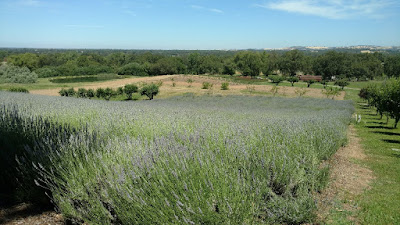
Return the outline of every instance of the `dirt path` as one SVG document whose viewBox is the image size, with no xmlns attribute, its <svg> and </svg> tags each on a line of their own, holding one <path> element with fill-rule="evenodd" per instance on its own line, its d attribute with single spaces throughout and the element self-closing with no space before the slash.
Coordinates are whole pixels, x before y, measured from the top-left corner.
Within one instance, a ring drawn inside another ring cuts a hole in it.
<svg viewBox="0 0 400 225">
<path fill-rule="evenodd" d="M 347 219 L 357 224 L 359 223 L 356 218 L 351 215 L 357 211 L 357 205 L 354 201 L 355 197 L 361 194 L 371 186 L 369 186 L 374 177 L 373 172 L 369 169 L 361 166 L 353 161 L 363 160 L 367 158 L 360 144 L 361 140 L 356 134 L 355 128 L 351 124 L 348 133 L 348 144 L 344 147 L 340 148 L 328 162 L 331 167 L 330 182 L 327 188 L 322 193 L 318 195 L 318 214 L 319 220 L 329 223 L 328 215 L 332 214 L 332 212 L 349 212 Z"/>
<path fill-rule="evenodd" d="M 223 82 L 228 82 L 222 78 L 193 75 L 188 76 L 182 75 L 164 75 L 162 76 L 131 78 L 101 82 L 92 83 L 77 87 L 75 87 L 75 91 L 79 88 L 93 89 L 110 87 L 116 89 L 114 88 L 122 87 L 126 84 L 145 82 L 157 82 L 161 81 L 163 84 L 160 89 L 160 97 L 166 97 L 188 93 L 193 93 L 199 95 L 207 94 L 228 95 L 272 95 L 271 89 L 274 87 L 270 85 L 247 85 L 238 83 L 230 82 L 229 90 L 220 90 L 220 87 Z M 277 96 L 295 97 L 299 95 L 295 92 L 299 88 L 283 86 L 279 86 Z M 326 98 L 326 96 L 322 94 L 321 89 L 308 88 L 304 88 L 305 92 L 304 96 L 307 97 L 322 98 Z M 59 90 L 62 88 L 57 88 L 53 89 L 33 90 L 29 93 L 41 95 L 59 96 Z M 213 88 L 206 90 L 201 88 L 204 81 L 213 84 Z M 344 100 L 344 92 L 334 99 Z M 191 84 L 187 81 L 191 79 Z"/>
</svg>

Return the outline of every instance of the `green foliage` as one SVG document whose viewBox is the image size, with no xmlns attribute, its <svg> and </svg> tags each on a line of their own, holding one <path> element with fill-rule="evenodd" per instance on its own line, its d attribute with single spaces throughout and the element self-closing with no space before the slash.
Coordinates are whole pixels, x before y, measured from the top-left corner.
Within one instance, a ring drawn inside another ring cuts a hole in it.
<svg viewBox="0 0 400 225">
<path fill-rule="evenodd" d="M 229 83 L 227 82 L 223 82 L 221 85 L 221 90 L 229 90 Z"/>
<path fill-rule="evenodd" d="M 234 62 L 235 62 L 238 69 L 242 74 L 242 75 L 247 76 L 255 77 L 260 75 L 261 70 L 262 66 L 261 56 L 257 52 L 245 51 L 244 52 L 240 52 L 235 55 Z"/>
<path fill-rule="evenodd" d="M 283 76 L 275 75 L 269 75 L 268 78 L 269 79 L 273 82 L 271 83 L 275 83 L 277 87 L 279 84 L 279 83 L 283 82 L 285 79 Z"/>
<path fill-rule="evenodd" d="M 45 78 L 58 76 L 57 70 L 55 68 L 47 67 L 44 67 L 37 69 L 34 71 L 38 76 L 40 78 Z"/>
<path fill-rule="evenodd" d="M 125 75 L 142 76 L 147 76 L 148 74 L 147 70 L 145 67 L 145 66 L 135 62 L 136 63 L 131 63 L 124 66 L 119 69 L 118 72 L 119 75 Z"/>
<path fill-rule="evenodd" d="M 231 75 L 231 76 L 235 74 L 236 73 L 235 66 L 233 62 L 229 61 L 230 62 L 227 62 L 224 64 L 222 73 L 227 75 Z"/>
<path fill-rule="evenodd" d="M 84 88 L 79 88 L 77 92 L 76 93 L 77 97 L 80 98 L 86 98 L 87 96 L 87 90 Z"/>
<path fill-rule="evenodd" d="M 97 98 L 104 98 L 105 94 L 105 89 L 103 88 L 99 88 L 97 89 L 96 90 L 96 94 L 95 94 Z"/>
<path fill-rule="evenodd" d="M 213 86 L 213 84 L 208 82 L 203 82 L 202 85 L 202 89 L 211 89 Z"/>
<path fill-rule="evenodd" d="M 294 83 L 299 82 L 299 78 L 296 76 L 291 76 L 287 78 L 287 81 L 291 83 L 292 86 L 294 86 Z"/>
<path fill-rule="evenodd" d="M 38 78 L 36 73 L 35 72 L 31 72 L 27 67 L 17 67 L 19 66 L 7 65 L 5 64 L 0 66 L 0 83 L 35 83 L 37 79 Z"/>
<path fill-rule="evenodd" d="M 387 76 L 391 77 L 395 77 L 399 78 L 400 76 L 400 55 L 397 55 L 393 56 L 388 56 L 384 63 L 384 71 Z"/>
<path fill-rule="evenodd" d="M 8 91 L 13 92 L 14 92 L 29 93 L 28 89 L 20 87 L 12 87 L 8 89 Z"/>
<path fill-rule="evenodd" d="M 317 82 L 315 80 L 311 79 L 312 80 L 307 80 L 306 83 L 307 83 L 307 87 L 310 87 L 313 83 Z"/>
<path fill-rule="evenodd" d="M 395 120 L 394 128 L 396 128 L 398 123 L 400 119 L 400 79 L 391 79 L 387 81 L 378 86 L 370 86 L 361 90 L 359 96 L 368 100 L 369 104 L 375 106 L 377 110 L 381 115 L 382 118 L 383 113 L 386 113 Z"/>
<path fill-rule="evenodd" d="M 339 80 L 338 79 L 335 83 L 335 85 L 336 85 L 340 86 L 343 91 L 344 87 L 349 85 L 349 82 L 347 80 L 343 79 Z"/>
<path fill-rule="evenodd" d="M 134 84 L 128 84 L 124 86 L 124 92 L 127 96 L 128 100 L 131 100 L 132 98 L 133 93 L 137 93 L 138 91 L 138 86 Z"/>
<path fill-rule="evenodd" d="M 145 95 L 150 99 L 148 100 L 152 100 L 154 97 L 155 96 L 159 93 L 159 86 L 155 84 L 151 83 L 152 84 L 148 84 L 144 86 L 140 89 L 140 93 L 142 96 Z"/>
<path fill-rule="evenodd" d="M 74 97 L 76 94 L 75 90 L 72 88 L 66 89 L 62 88 L 59 92 L 59 93 L 61 96 L 70 97 Z"/>
<path fill-rule="evenodd" d="M 295 76 L 297 71 L 304 71 L 305 65 L 306 55 L 305 57 L 304 53 L 298 50 L 293 50 L 291 51 L 285 52 L 281 59 L 279 63 L 279 69 L 285 74 L 291 76 Z"/>
<path fill-rule="evenodd" d="M 107 88 L 104 89 L 104 91 L 103 98 L 108 101 L 110 100 L 110 98 L 116 95 L 116 92 L 112 89 L 107 87 Z"/>
<path fill-rule="evenodd" d="M 88 89 L 86 94 L 87 98 L 91 99 L 91 98 L 95 97 L 96 93 L 93 89 Z"/>
</svg>

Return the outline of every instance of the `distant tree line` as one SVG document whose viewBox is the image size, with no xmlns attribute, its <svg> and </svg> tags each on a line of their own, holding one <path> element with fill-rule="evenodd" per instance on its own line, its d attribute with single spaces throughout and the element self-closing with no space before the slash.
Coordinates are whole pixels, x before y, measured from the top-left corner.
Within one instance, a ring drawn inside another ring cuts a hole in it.
<svg viewBox="0 0 400 225">
<path fill-rule="evenodd" d="M 328 51 L 323 54 L 313 55 L 303 51 L 295 50 L 283 52 L 249 51 L 231 51 L 223 55 L 223 51 L 186 51 L 182 53 L 170 54 L 165 53 L 112 51 L 107 54 L 107 50 L 102 50 L 106 52 L 86 52 L 72 51 L 41 53 L 27 52 L 8 55 L 3 59 L 9 64 L 20 67 L 25 67 L 34 72 L 40 77 L 70 76 L 85 75 L 95 75 L 101 73 L 116 73 L 122 75 L 147 76 L 174 74 L 227 74 L 232 75 L 238 72 L 244 76 L 256 77 L 262 75 L 274 75 L 293 76 L 299 73 L 323 76 L 323 80 L 340 79 L 373 80 L 380 77 L 384 74 L 389 77 L 400 77 L 400 54 L 390 54 L 376 53 L 368 54 Z"/>
</svg>

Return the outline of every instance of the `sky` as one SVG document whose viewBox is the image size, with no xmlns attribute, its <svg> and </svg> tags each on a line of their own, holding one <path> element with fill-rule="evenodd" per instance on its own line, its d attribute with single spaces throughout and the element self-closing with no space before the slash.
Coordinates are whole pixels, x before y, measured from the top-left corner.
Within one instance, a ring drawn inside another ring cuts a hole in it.
<svg viewBox="0 0 400 225">
<path fill-rule="evenodd" d="M 0 0 L 0 47 L 59 48 L 153 49 L 247 49 L 278 48 L 294 46 L 322 46 L 333 47 L 361 45 L 400 46 L 400 0 L 249 0 L 90 0 Z"/>
</svg>

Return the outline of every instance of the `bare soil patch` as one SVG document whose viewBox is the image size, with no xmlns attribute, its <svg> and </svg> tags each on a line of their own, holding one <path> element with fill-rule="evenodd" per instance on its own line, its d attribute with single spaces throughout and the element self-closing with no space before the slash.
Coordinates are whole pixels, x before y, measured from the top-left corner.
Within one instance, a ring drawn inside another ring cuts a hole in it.
<svg viewBox="0 0 400 225">
<path fill-rule="evenodd" d="M 350 212 L 350 215 L 358 210 L 357 205 L 354 201 L 357 196 L 361 194 L 366 190 L 370 188 L 370 184 L 374 177 L 373 173 L 370 169 L 363 167 L 353 161 L 359 160 L 363 160 L 367 158 L 361 146 L 359 137 L 357 137 L 355 129 L 351 124 L 348 133 L 348 144 L 344 147 L 340 148 L 327 163 L 331 166 L 330 182 L 327 188 L 317 196 L 318 202 L 318 219 L 321 221 L 328 222 L 327 217 L 331 212 L 336 210 L 340 212 L 345 211 Z M 349 215 L 347 219 L 348 219 L 357 224 L 358 223 L 357 219 Z M 343 202 L 341 208 L 337 208 L 337 201 Z"/>
<path fill-rule="evenodd" d="M 272 95 L 271 89 L 274 87 L 270 85 L 247 85 L 238 83 L 230 82 L 229 90 L 221 90 L 221 84 L 228 81 L 222 78 L 193 75 L 165 75 L 161 76 L 132 78 L 111 81 L 99 82 L 78 87 L 74 89 L 80 88 L 93 89 L 110 87 L 111 88 L 123 87 L 125 84 L 147 82 L 147 83 L 154 82 L 164 82 L 160 89 L 160 93 L 159 97 L 168 97 L 176 95 L 181 95 L 185 93 L 193 93 L 197 95 L 211 94 L 214 95 Z M 278 96 L 297 97 L 295 90 L 298 89 L 294 87 L 278 86 Z M 60 88 L 53 89 L 33 90 L 32 89 L 31 94 L 58 96 Z M 322 94 L 321 89 L 306 88 L 307 91 L 304 96 L 306 97 L 325 98 L 326 96 Z M 211 89 L 202 89 L 203 82 L 208 82 L 214 85 Z M 334 99 L 343 100 L 344 98 L 344 92 L 339 96 Z M 193 82 L 191 83 L 187 82 L 190 78 Z"/>
</svg>

